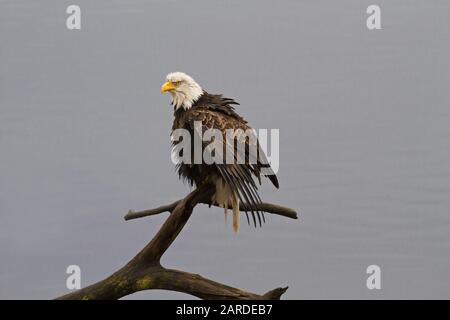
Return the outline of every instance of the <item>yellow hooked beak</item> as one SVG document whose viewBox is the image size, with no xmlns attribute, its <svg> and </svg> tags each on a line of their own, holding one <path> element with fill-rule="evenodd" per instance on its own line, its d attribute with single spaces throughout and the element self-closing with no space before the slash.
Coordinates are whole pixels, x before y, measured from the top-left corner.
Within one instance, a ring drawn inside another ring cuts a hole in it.
<svg viewBox="0 0 450 320">
<path fill-rule="evenodd" d="M 175 89 L 175 85 L 170 82 L 171 81 L 166 81 L 161 87 L 161 94 L 165 93 L 163 92 L 169 91 Z"/>
</svg>

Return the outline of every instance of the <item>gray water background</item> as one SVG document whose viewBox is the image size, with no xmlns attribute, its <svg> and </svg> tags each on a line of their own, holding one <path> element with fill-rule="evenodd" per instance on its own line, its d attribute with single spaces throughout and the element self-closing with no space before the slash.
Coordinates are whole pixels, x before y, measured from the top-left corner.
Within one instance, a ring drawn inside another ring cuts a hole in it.
<svg viewBox="0 0 450 320">
<path fill-rule="evenodd" d="M 65 267 L 75 263 L 81 267 L 83 287 L 105 277 L 125 263 L 146 244 L 159 227 L 167 215 L 126 222 L 121 218 L 130 209 L 144 209 L 167 203 L 185 195 L 190 189 L 179 182 L 170 159 L 169 133 L 173 115 L 168 96 L 158 92 L 167 72 L 180 70 L 189 73 L 209 92 L 226 94 L 242 103 L 238 110 L 256 128 L 280 128 L 280 191 L 265 183 L 261 191 L 262 199 L 296 208 L 301 214 L 297 221 L 271 216 L 261 230 L 244 225 L 238 235 L 233 234 L 230 226 L 225 228 L 221 209 L 199 206 L 179 237 L 163 258 L 163 265 L 189 271 L 254 292 L 262 292 L 283 285 L 291 286 L 284 297 L 291 299 L 330 298 L 450 298 L 450 3 L 446 1 L 376 1 L 382 8 L 382 30 L 370 31 L 365 26 L 366 8 L 374 1 L 154 1 L 134 0 L 94 1 L 76 0 L 82 11 L 82 30 L 70 31 L 65 28 L 66 9 L 73 1 L 0 0 L 0 298 L 51 298 L 67 292 Z M 366 289 L 366 266 L 377 263 L 382 268 L 382 290 Z M 150 290 L 129 298 L 191 298 L 185 294 Z"/>
</svg>

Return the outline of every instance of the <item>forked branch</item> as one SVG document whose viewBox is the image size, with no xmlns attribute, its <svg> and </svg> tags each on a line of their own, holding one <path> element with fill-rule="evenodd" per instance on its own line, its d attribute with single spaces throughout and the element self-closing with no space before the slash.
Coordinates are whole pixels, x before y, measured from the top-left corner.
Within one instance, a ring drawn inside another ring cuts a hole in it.
<svg viewBox="0 0 450 320">
<path fill-rule="evenodd" d="M 122 268 L 103 280 L 89 286 L 62 296 L 56 299 L 76 300 L 81 299 L 94 300 L 117 299 L 142 290 L 161 289 L 182 292 L 204 299 L 259 299 L 268 300 L 280 298 L 287 288 L 277 288 L 261 295 L 241 290 L 204 278 L 199 275 L 165 268 L 161 266 L 160 259 L 179 234 L 190 217 L 195 206 L 200 203 L 209 204 L 209 200 L 214 192 L 214 186 L 205 184 L 191 192 L 186 197 L 171 204 L 154 209 L 141 212 L 130 213 L 124 218 L 127 220 L 169 211 L 169 216 L 152 240 L 133 258 Z M 295 211 L 291 209 L 271 204 L 263 204 L 261 210 L 293 218 L 297 218 Z"/>
</svg>

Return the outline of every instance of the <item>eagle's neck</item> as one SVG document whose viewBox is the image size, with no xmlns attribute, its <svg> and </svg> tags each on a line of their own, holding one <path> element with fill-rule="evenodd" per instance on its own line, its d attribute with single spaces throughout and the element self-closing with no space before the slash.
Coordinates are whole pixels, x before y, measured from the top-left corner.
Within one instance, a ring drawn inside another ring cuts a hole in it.
<svg viewBox="0 0 450 320">
<path fill-rule="evenodd" d="M 190 109 L 195 102 L 202 96 L 203 92 L 202 88 L 196 83 L 191 83 L 182 89 L 184 90 L 180 90 L 174 89 L 176 90 L 171 91 L 172 99 L 172 104 L 176 110 L 181 108 L 185 110 Z"/>
</svg>

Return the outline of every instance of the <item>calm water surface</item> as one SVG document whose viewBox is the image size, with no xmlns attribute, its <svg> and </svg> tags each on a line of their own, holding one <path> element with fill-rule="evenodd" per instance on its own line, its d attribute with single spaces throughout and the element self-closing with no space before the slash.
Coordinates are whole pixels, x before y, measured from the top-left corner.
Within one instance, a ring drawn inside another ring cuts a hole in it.
<svg viewBox="0 0 450 320">
<path fill-rule="evenodd" d="M 68 31 L 65 27 L 67 1 L 1 0 L 0 13 L 0 298 L 52 298 L 65 292 L 66 267 L 72 263 L 81 266 L 83 286 L 107 276 L 138 252 L 163 223 L 165 215 L 127 222 L 121 218 L 130 209 L 144 209 L 173 201 L 190 191 L 176 177 L 170 158 L 169 134 L 172 118 L 168 97 L 159 95 L 160 86 L 167 72 L 181 70 L 191 74 L 207 91 L 221 93 L 240 101 L 239 111 L 255 128 L 280 128 L 280 190 L 275 191 L 268 183 L 261 190 L 262 199 L 296 208 L 301 214 L 298 222 L 271 215 L 262 230 L 244 226 L 238 236 L 225 227 L 221 210 L 198 207 L 190 221 L 163 259 L 163 265 L 197 273 L 225 283 L 260 293 L 281 285 L 290 285 L 286 298 L 450 298 L 450 90 L 450 4 L 446 1 L 381 1 L 383 30 L 370 31 L 365 28 L 367 1 L 283 1 L 283 6 L 264 1 L 78 1 L 82 9 L 82 31 Z M 382 291 L 369 291 L 366 287 L 366 266 L 377 263 L 382 268 Z M 130 298 L 190 298 L 185 294 L 152 291 L 135 294 Z"/>
</svg>

